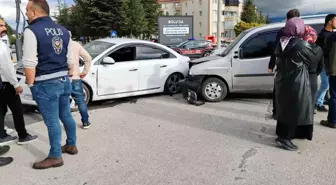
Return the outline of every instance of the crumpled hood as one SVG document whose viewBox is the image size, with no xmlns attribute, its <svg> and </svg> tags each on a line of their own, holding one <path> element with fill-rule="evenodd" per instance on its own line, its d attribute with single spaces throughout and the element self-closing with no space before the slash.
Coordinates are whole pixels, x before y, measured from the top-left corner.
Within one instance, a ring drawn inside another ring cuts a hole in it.
<svg viewBox="0 0 336 185">
<path fill-rule="evenodd" d="M 204 57 L 193 60 L 190 61 L 190 63 L 194 64 L 198 64 L 214 60 L 219 59 L 224 57 L 218 56 L 206 56 L 208 57 Z"/>
</svg>

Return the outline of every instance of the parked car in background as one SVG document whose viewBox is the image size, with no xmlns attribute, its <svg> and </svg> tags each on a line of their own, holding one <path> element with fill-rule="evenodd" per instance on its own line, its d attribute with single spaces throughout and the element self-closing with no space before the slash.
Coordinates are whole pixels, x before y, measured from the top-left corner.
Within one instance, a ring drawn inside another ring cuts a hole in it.
<svg viewBox="0 0 336 185">
<path fill-rule="evenodd" d="M 277 43 L 275 42 L 277 33 L 286 24 L 283 22 L 281 23 L 274 23 L 259 27 L 249 29 L 243 32 L 225 49 L 220 52 L 210 56 L 194 60 L 191 61 L 189 77 L 184 82 L 189 88 L 196 87 L 196 88 L 189 89 L 200 95 L 205 100 L 211 102 L 217 102 L 221 101 L 231 92 L 237 92 L 260 91 L 271 92 L 274 85 L 274 74 L 268 72 L 268 66 L 271 55 Z M 313 27 L 318 32 L 324 27 L 324 18 L 313 18 L 311 19 L 304 19 L 305 24 Z"/>
<path fill-rule="evenodd" d="M 190 58 L 179 54 L 173 50 L 163 45 L 149 41 L 129 39 L 106 38 L 93 41 L 88 43 L 83 46 L 93 58 L 91 69 L 89 73 L 83 80 L 83 86 L 86 102 L 119 98 L 165 92 L 171 94 L 180 93 L 179 81 L 187 76 L 189 68 L 188 67 Z M 24 90 L 21 96 L 23 104 L 36 105 L 32 97 L 30 89 L 25 84 L 25 78 L 23 72 L 23 68 L 22 64 L 16 64 L 17 76 L 20 80 L 20 84 L 23 86 Z M 79 63 L 83 64 L 83 60 Z"/>
<path fill-rule="evenodd" d="M 209 56 L 214 49 L 215 49 L 213 46 L 211 41 L 203 40 L 189 40 L 181 43 L 176 46 L 170 46 L 171 48 L 180 54 L 183 55 L 187 56 L 191 58 L 197 58 Z"/>
</svg>

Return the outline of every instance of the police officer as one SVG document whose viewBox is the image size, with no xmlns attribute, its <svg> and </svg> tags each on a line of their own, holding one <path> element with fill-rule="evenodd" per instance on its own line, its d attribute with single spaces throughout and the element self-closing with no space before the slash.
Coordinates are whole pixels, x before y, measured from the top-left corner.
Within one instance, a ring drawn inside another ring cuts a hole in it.
<svg viewBox="0 0 336 185">
<path fill-rule="evenodd" d="M 71 64 L 72 57 L 70 39 L 70 34 L 68 30 L 52 21 L 49 15 L 49 6 L 46 0 L 30 0 L 27 5 L 26 10 L 26 14 L 28 18 L 29 26 L 24 30 L 23 62 L 27 85 L 30 87 L 34 100 L 36 101 L 48 130 L 50 149 L 48 157 L 41 161 L 33 164 L 33 169 L 45 169 L 53 167 L 59 167 L 63 165 L 62 153 L 67 153 L 73 155 L 78 153 L 76 145 L 76 125 L 70 110 L 70 104 L 71 84 L 69 76 L 72 76 L 72 62 Z M 59 119 L 63 122 L 67 137 L 66 144 L 61 148 L 61 128 Z"/>
</svg>

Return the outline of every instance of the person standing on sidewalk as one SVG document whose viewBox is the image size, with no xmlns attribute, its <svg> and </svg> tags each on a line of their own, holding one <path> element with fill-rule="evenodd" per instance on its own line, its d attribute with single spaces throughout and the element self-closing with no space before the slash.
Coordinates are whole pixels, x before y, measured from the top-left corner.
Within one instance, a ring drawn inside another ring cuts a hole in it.
<svg viewBox="0 0 336 185">
<path fill-rule="evenodd" d="M 72 49 L 73 71 L 73 75 L 69 77 L 73 78 L 72 79 L 71 85 L 72 83 L 72 91 L 71 95 L 72 97 L 75 101 L 78 107 L 79 111 L 81 115 L 83 127 L 84 129 L 88 129 L 90 126 L 88 111 L 86 103 L 84 99 L 83 85 L 81 79 L 85 78 L 89 71 L 91 66 L 92 58 L 90 55 L 78 42 L 71 40 Z M 84 60 L 84 69 L 81 73 L 80 71 L 79 61 L 79 57 L 82 57 Z"/>
<path fill-rule="evenodd" d="M 0 40 L 3 42 L 7 45 L 8 45 L 8 48 L 10 48 L 9 44 L 10 45 L 9 39 L 7 33 L 7 29 L 5 25 L 5 21 L 1 19 L 0 20 Z M 5 125 L 5 130 L 8 135 L 12 134 L 14 131 L 13 129 L 9 128 L 6 126 Z M 6 114 L 8 110 L 5 110 L 6 113 L 4 114 Z"/>
<path fill-rule="evenodd" d="M 33 164 L 33 169 L 44 169 L 63 166 L 62 150 L 67 153 L 72 154 L 77 154 L 78 152 L 76 145 L 76 124 L 71 113 L 70 108 L 71 83 L 68 75 L 72 75 L 72 58 L 70 36 L 69 31 L 60 25 L 56 24 L 50 17 L 50 11 L 48 3 L 44 0 L 29 0 L 26 9 L 26 14 L 28 18 L 29 26 L 24 30 L 23 60 L 24 70 L 26 77 L 26 82 L 32 93 L 33 97 L 37 104 L 41 113 L 48 130 L 50 149 L 48 157 L 41 161 Z M 62 131 L 59 120 L 63 122 L 67 137 L 65 146 L 61 147 Z"/>
<path fill-rule="evenodd" d="M 11 62 L 8 46 L 4 42 L 0 41 L 0 76 L 2 83 L 0 90 L 0 145 L 8 144 L 9 143 L 15 141 L 18 137 L 11 136 L 6 133 L 4 123 L 7 110 L 7 106 L 9 107 L 12 113 L 15 128 L 18 133 L 19 139 L 17 144 L 24 144 L 28 143 L 37 139 L 37 136 L 32 136 L 28 134 L 25 125 L 22 107 L 21 100 L 19 95 L 21 94 L 23 90 L 20 86 L 16 76 L 16 71 L 14 67 L 12 60 Z M 4 21 L 0 19 L 0 33 L 1 29 L 5 29 Z"/>
<path fill-rule="evenodd" d="M 5 166 L 13 162 L 13 158 L 11 157 L 0 157 L 0 167 L 1 167 Z M 0 156 L 1 156 L 7 153 L 10 149 L 10 147 L 8 146 L 0 146 Z"/>
<path fill-rule="evenodd" d="M 299 10 L 295 9 L 292 9 L 288 11 L 286 16 L 286 20 L 290 20 L 292 18 L 296 17 L 300 17 L 300 13 Z M 274 70 L 276 62 L 276 57 L 274 51 L 273 54 L 271 56 L 268 68 L 268 70 L 270 73 L 274 73 Z M 276 105 L 275 86 L 274 84 L 273 93 L 273 111 L 272 109 L 273 116 L 272 116 L 275 120 L 276 116 Z M 284 28 L 285 27 L 281 28 L 277 34 L 275 43 L 276 41 L 277 45 L 280 41 L 280 38 L 284 36 Z"/>
<path fill-rule="evenodd" d="M 325 45 L 326 38 L 332 33 L 335 28 L 336 30 L 336 14 L 328 14 L 325 19 L 325 23 L 324 27 L 321 31 L 318 36 L 318 39 L 316 43 L 323 49 L 324 53 L 324 59 L 325 63 L 328 63 L 329 58 L 329 54 L 330 48 L 326 48 Z M 323 105 L 325 97 L 326 94 L 329 87 L 329 80 L 325 69 L 323 69 L 320 75 L 321 81 L 320 87 L 317 93 L 316 102 L 316 110 L 322 112 L 328 112 L 328 109 Z"/>
<path fill-rule="evenodd" d="M 336 128 L 336 32 L 332 32 L 326 37 L 325 46 L 325 50 L 327 50 L 328 55 L 328 59 L 325 63 L 325 67 L 326 73 L 329 79 L 329 92 L 330 94 L 329 107 L 327 120 L 322 120 L 320 123 L 321 125 L 332 128 Z"/>
</svg>

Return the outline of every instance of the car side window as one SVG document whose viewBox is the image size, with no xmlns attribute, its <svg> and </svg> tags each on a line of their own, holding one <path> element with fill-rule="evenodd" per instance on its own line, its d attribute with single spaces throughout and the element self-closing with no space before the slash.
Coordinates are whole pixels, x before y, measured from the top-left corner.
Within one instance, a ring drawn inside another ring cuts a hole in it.
<svg viewBox="0 0 336 185">
<path fill-rule="evenodd" d="M 120 62 L 133 61 L 135 60 L 135 56 L 136 48 L 135 46 L 127 46 L 118 49 L 114 51 L 111 54 L 107 55 L 115 60 L 115 62 Z"/>
<path fill-rule="evenodd" d="M 209 44 L 209 42 L 203 41 L 198 41 L 197 43 L 196 41 L 195 47 L 207 47 Z"/>
<path fill-rule="evenodd" d="M 173 55 L 170 52 L 162 50 L 158 48 L 156 48 L 149 46 L 137 46 L 136 49 L 136 60 L 146 60 L 157 59 L 161 59 L 172 58 Z"/>
<path fill-rule="evenodd" d="M 267 32 L 269 33 L 264 33 L 256 36 L 248 41 L 241 47 L 241 51 L 240 56 L 243 59 L 249 59 L 266 57 L 271 56 L 271 55 L 274 50 L 276 43 L 276 38 L 277 32 Z"/>
<path fill-rule="evenodd" d="M 181 47 L 186 48 L 191 48 L 195 46 L 195 41 L 190 41 L 186 43 Z"/>
</svg>

